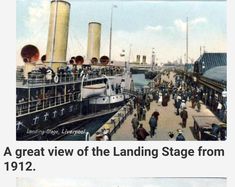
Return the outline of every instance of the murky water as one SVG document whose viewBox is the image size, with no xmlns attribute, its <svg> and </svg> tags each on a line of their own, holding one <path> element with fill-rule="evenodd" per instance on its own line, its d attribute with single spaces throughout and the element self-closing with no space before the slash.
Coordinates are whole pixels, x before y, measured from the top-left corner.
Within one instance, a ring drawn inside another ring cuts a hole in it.
<svg viewBox="0 0 235 187">
<path fill-rule="evenodd" d="M 145 79 L 145 75 L 143 74 L 134 74 L 132 75 L 134 83 L 136 89 L 139 89 L 144 86 L 148 85 L 148 84 L 150 80 Z"/>
</svg>

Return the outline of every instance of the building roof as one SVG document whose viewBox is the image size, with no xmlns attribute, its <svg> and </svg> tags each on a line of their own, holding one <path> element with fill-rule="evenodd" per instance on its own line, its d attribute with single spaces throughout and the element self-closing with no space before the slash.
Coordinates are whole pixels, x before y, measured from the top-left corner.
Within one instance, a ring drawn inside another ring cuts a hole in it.
<svg viewBox="0 0 235 187">
<path fill-rule="evenodd" d="M 203 77 L 204 77 L 220 82 L 227 82 L 227 66 L 218 66 L 213 68 L 212 68 L 206 71 L 203 75 Z"/>
<path fill-rule="evenodd" d="M 198 58 L 195 62 L 195 66 L 197 63 L 198 67 L 198 73 L 202 74 L 206 72 L 208 70 L 215 67 L 220 66 L 226 66 L 227 64 L 227 54 L 225 53 L 208 53 L 206 52 Z M 195 72 L 195 67 L 194 70 Z"/>
</svg>

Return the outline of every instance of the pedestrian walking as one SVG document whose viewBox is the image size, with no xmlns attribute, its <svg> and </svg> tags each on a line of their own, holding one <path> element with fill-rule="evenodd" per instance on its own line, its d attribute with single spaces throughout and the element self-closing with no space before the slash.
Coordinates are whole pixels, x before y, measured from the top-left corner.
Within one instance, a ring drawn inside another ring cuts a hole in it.
<svg viewBox="0 0 235 187">
<path fill-rule="evenodd" d="M 185 107 L 186 109 L 186 105 L 185 100 L 182 100 L 181 105 L 180 104 L 181 112 Z"/>
<path fill-rule="evenodd" d="M 197 103 L 197 111 L 200 112 L 201 106 L 201 104 L 199 100 Z"/>
<path fill-rule="evenodd" d="M 137 106 L 137 112 L 138 120 L 141 121 L 141 117 L 140 108 L 141 108 L 139 104 Z"/>
<path fill-rule="evenodd" d="M 103 136 L 102 141 L 111 141 L 111 139 L 110 128 L 105 128 L 103 131 Z"/>
<path fill-rule="evenodd" d="M 179 115 L 179 110 L 181 105 L 181 101 L 182 100 L 178 99 L 176 101 L 176 106 L 177 112 L 176 110 L 176 115 Z"/>
<path fill-rule="evenodd" d="M 151 110 L 150 109 L 150 99 L 151 98 L 147 97 L 145 104 L 147 111 Z"/>
<path fill-rule="evenodd" d="M 178 129 L 177 132 L 178 130 L 178 134 L 176 138 L 176 141 L 185 141 L 185 136 L 184 138 L 182 130 Z"/>
<path fill-rule="evenodd" d="M 145 122 L 146 118 L 146 109 L 143 109 L 143 119 Z"/>
<path fill-rule="evenodd" d="M 157 91 L 156 96 L 156 103 L 158 103 L 159 99 L 159 93 Z"/>
<path fill-rule="evenodd" d="M 152 115 L 149 121 L 150 129 L 150 137 L 152 138 L 154 136 L 156 127 L 157 127 L 157 122 L 156 118 Z"/>
<path fill-rule="evenodd" d="M 156 109 L 152 114 L 152 116 L 154 116 L 156 120 L 157 121 L 158 121 L 159 115 L 160 115 L 158 111 Z"/>
<path fill-rule="evenodd" d="M 143 114 L 144 106 L 141 106 L 140 109 L 140 121 L 143 120 Z"/>
<path fill-rule="evenodd" d="M 191 99 L 192 108 L 195 108 L 195 102 L 196 100 L 194 96 L 192 96 Z"/>
<path fill-rule="evenodd" d="M 221 114 L 220 116 L 222 110 L 223 104 L 222 106 L 221 102 L 218 101 L 217 106 L 217 113 L 220 118 L 221 118 Z"/>
<path fill-rule="evenodd" d="M 136 132 L 139 125 L 139 122 L 136 114 L 134 114 L 134 117 L 132 119 L 131 124 L 132 122 L 133 132 L 133 137 L 136 138 Z"/>
<path fill-rule="evenodd" d="M 183 112 L 182 110 L 180 114 L 182 121 L 182 127 L 185 128 L 186 126 L 188 115 L 188 113 L 184 107 Z"/>
<path fill-rule="evenodd" d="M 140 124 L 139 127 L 136 132 L 136 136 L 137 140 L 142 141 L 144 141 L 145 140 L 148 135 L 149 137 L 149 133 L 144 129 L 146 128 L 143 128 L 143 124 Z"/>
<path fill-rule="evenodd" d="M 162 93 L 159 93 L 159 98 L 158 102 L 161 103 L 162 103 L 163 98 Z"/>
</svg>

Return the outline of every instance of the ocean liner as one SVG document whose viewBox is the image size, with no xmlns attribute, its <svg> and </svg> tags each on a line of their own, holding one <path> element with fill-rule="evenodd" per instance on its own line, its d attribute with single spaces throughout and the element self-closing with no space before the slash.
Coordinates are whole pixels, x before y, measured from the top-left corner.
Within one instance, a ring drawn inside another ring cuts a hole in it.
<svg viewBox="0 0 235 187">
<path fill-rule="evenodd" d="M 124 105 L 128 98 L 130 97 L 125 90 L 133 89 L 133 83 L 130 72 L 128 68 L 111 65 L 109 57 L 105 56 L 100 57 L 100 48 L 101 24 L 96 22 L 90 22 L 88 25 L 88 38 L 87 57 L 79 56 L 71 57 L 69 61 L 66 60 L 70 10 L 70 3 L 62 0 L 53 0 L 51 3 L 49 29 L 46 55 L 42 55 L 41 59 L 39 49 L 35 46 L 30 44 L 23 47 L 21 51 L 22 60 L 24 61 L 24 67 L 17 67 L 16 94 L 16 140 L 33 140 L 37 139 L 44 140 L 52 140 L 54 135 L 50 134 L 40 133 L 41 132 L 51 132 L 64 122 L 74 118 L 79 119 L 76 121 L 84 121 L 90 118 L 101 117 L 105 115 L 115 113 L 120 106 Z"/>
</svg>

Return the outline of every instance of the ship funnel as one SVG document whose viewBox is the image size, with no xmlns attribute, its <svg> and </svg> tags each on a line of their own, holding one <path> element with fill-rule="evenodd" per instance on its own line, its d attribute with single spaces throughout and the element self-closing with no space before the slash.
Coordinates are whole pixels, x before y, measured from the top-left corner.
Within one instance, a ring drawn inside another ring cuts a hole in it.
<svg viewBox="0 0 235 187">
<path fill-rule="evenodd" d="M 137 55 L 136 57 L 136 61 L 139 65 L 140 63 L 140 55 Z"/>
<path fill-rule="evenodd" d="M 50 13 L 49 28 L 48 37 L 47 48 L 46 57 L 47 57 L 46 61 L 51 68 L 56 72 L 59 67 L 67 65 L 66 64 L 67 47 L 68 39 L 69 22 L 70 14 L 70 3 L 67 2 L 63 0 L 52 0 L 51 3 Z"/>
<path fill-rule="evenodd" d="M 24 62 L 27 63 L 34 63 L 39 60 L 39 52 L 38 48 L 33 45 L 27 45 L 23 47 L 21 51 L 21 55 L 23 59 Z"/>
<path fill-rule="evenodd" d="M 21 51 L 21 58 L 22 56 L 24 63 L 25 61 L 24 70 L 24 75 L 25 79 L 28 79 L 28 73 L 32 71 L 34 68 L 35 70 L 36 61 L 40 60 L 39 59 L 39 55 L 40 56 L 38 48 L 33 45 L 27 45 L 23 47 Z"/>
<path fill-rule="evenodd" d="M 146 64 L 146 55 L 143 55 L 142 58 L 142 64 Z"/>
<path fill-rule="evenodd" d="M 97 22 L 90 22 L 88 25 L 88 37 L 87 54 L 87 58 L 89 61 L 93 58 L 99 59 L 100 57 L 100 49 L 101 33 L 101 24 Z"/>
<path fill-rule="evenodd" d="M 96 65 L 98 64 L 98 59 L 95 57 L 94 56 L 91 60 L 91 64 Z"/>
<path fill-rule="evenodd" d="M 76 56 L 75 61 L 77 65 L 82 65 L 84 62 L 84 58 L 81 56 Z"/>
<path fill-rule="evenodd" d="M 103 65 L 107 65 L 109 62 L 109 57 L 105 56 L 102 56 L 100 59 L 100 63 Z"/>
</svg>

